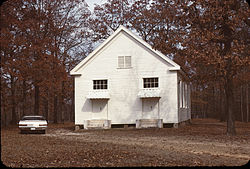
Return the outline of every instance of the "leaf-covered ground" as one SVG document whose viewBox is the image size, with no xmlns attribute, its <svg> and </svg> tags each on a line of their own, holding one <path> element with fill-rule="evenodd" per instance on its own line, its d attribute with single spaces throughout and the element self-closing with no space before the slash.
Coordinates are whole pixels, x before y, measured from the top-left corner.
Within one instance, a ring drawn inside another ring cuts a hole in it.
<svg viewBox="0 0 250 169">
<path fill-rule="evenodd" d="M 153 129 L 136 129 L 132 128 L 124 129 L 92 130 L 86 130 L 74 131 L 74 123 L 56 124 L 50 124 L 46 134 L 20 134 L 16 126 L 1 129 L 1 160 L 3 164 L 9 167 L 89 167 L 112 166 L 240 166 L 246 164 L 250 159 L 250 123 L 246 123 L 236 122 L 236 126 L 237 136 L 231 137 L 226 135 L 226 122 L 222 123 L 217 120 L 209 119 L 193 119 L 189 125 L 182 126 L 178 129 L 174 128 Z"/>
</svg>

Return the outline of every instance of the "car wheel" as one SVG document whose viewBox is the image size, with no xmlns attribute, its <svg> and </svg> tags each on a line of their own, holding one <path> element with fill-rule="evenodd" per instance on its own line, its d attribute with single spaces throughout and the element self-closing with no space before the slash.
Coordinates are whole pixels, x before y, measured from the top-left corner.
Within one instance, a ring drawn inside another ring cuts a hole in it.
<svg viewBox="0 0 250 169">
<path fill-rule="evenodd" d="M 25 130 L 21 130 L 20 133 L 23 134 L 27 134 L 27 131 Z"/>
</svg>

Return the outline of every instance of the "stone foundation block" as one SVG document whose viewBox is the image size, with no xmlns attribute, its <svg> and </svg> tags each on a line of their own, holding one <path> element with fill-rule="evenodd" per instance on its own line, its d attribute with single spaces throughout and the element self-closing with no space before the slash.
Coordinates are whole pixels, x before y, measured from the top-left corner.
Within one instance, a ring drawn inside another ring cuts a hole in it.
<svg viewBox="0 0 250 169">
<path fill-rule="evenodd" d="M 163 128 L 163 119 L 139 119 L 137 120 L 136 121 L 136 128 Z"/>
</svg>

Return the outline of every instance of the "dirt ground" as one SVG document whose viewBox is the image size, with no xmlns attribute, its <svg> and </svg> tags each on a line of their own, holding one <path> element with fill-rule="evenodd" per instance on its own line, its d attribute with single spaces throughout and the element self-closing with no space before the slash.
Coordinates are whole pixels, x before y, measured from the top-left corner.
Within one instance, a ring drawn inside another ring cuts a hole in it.
<svg viewBox="0 0 250 169">
<path fill-rule="evenodd" d="M 122 166 L 213 166 L 238 166 L 245 165 L 250 159 L 250 123 L 246 123 L 236 122 L 236 127 L 237 135 L 233 137 L 226 135 L 226 124 L 213 119 L 193 119 L 190 124 L 177 128 L 167 128 L 159 129 L 155 128 L 145 129 L 136 129 L 132 128 L 122 129 L 94 130 L 84 130 L 74 131 L 74 123 L 56 124 L 50 124 L 46 134 L 20 134 L 16 126 L 1 129 L 1 160 L 3 164 L 9 167 L 104 167 L 113 166 L 117 167 Z"/>
</svg>

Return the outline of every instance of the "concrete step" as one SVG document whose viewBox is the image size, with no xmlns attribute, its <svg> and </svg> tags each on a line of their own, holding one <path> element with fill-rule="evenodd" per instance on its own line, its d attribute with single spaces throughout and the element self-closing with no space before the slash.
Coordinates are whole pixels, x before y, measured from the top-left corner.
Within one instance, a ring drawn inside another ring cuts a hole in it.
<svg viewBox="0 0 250 169">
<path fill-rule="evenodd" d="M 163 128 L 163 120 L 161 119 L 140 119 L 136 120 L 136 128 Z"/>
<path fill-rule="evenodd" d="M 111 128 L 111 120 L 101 119 L 95 119 L 91 120 L 86 120 L 84 124 L 84 129 L 106 129 Z"/>
</svg>

